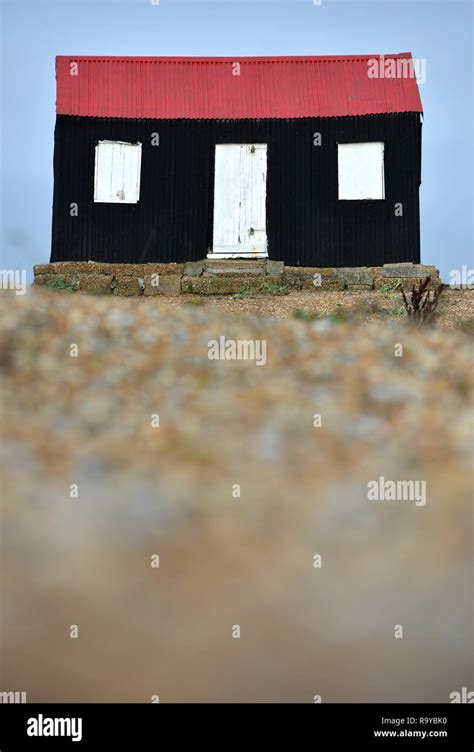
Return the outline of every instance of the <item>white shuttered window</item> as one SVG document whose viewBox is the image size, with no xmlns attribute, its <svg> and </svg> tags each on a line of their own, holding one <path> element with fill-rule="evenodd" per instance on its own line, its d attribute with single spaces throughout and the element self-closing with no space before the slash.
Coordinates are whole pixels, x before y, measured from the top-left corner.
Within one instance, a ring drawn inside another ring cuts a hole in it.
<svg viewBox="0 0 474 752">
<path fill-rule="evenodd" d="M 141 143 L 134 144 L 114 141 L 99 141 L 95 148 L 95 163 L 94 202 L 134 204 L 138 202 L 140 189 L 141 153 Z"/>
<path fill-rule="evenodd" d="M 354 143 L 338 144 L 338 194 L 339 200 L 380 200 L 385 198 L 384 175 L 384 142 L 365 142 L 363 143 Z"/>
</svg>

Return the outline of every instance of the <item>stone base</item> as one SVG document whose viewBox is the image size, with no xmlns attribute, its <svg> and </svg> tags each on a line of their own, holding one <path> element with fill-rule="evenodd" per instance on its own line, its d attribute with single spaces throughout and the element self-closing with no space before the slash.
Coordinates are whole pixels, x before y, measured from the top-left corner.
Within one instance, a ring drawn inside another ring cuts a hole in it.
<svg viewBox="0 0 474 752">
<path fill-rule="evenodd" d="M 381 291 L 402 290 L 409 291 L 414 286 L 418 286 L 423 279 L 430 276 L 429 289 L 441 286 L 438 270 L 434 266 L 418 265 L 410 263 L 387 264 L 382 267 L 353 267 L 329 268 L 285 266 L 283 262 L 269 259 L 235 259 L 229 260 L 203 259 L 198 261 L 185 263 L 125 264 L 94 262 L 60 262 L 36 265 L 34 269 L 35 284 L 57 289 L 76 290 L 91 294 L 112 294 L 120 296 L 174 296 L 182 294 L 222 295 L 238 293 L 246 289 L 271 293 L 272 286 L 316 292 L 347 290 L 351 292 L 377 290 Z"/>
<path fill-rule="evenodd" d="M 181 286 L 182 274 L 171 274 L 149 275 L 151 274 L 145 276 L 144 285 L 144 296 L 150 296 L 157 295 L 172 296 L 181 295 Z"/>
<path fill-rule="evenodd" d="M 244 289 L 247 284 L 253 287 L 263 280 L 261 278 L 253 279 L 245 278 L 240 275 L 230 276 L 220 276 L 214 277 L 210 276 L 192 277 L 183 276 L 181 284 L 181 292 L 187 294 L 213 295 L 234 294 L 240 292 Z"/>
</svg>

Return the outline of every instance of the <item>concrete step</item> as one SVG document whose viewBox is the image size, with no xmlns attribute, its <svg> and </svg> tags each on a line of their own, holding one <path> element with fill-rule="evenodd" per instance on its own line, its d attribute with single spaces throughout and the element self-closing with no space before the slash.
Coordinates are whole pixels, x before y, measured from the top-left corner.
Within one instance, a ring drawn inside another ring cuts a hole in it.
<svg viewBox="0 0 474 752">
<path fill-rule="evenodd" d="M 224 267 L 213 267 L 209 269 L 205 269 L 202 276 L 214 276 L 219 275 L 223 276 L 242 275 L 251 277 L 260 276 L 265 276 L 265 269 L 261 268 L 245 268 L 239 267 L 228 266 Z"/>
<path fill-rule="evenodd" d="M 204 262 L 204 275 L 222 275 L 226 276 L 236 274 L 261 275 L 266 273 L 266 260 L 260 261 L 233 260 L 225 261 L 216 261 L 208 260 Z"/>
<path fill-rule="evenodd" d="M 268 281 L 270 277 L 263 275 L 244 275 L 240 274 L 228 275 L 214 275 L 210 274 L 199 277 L 182 277 L 181 291 L 185 293 L 208 295 L 233 294 L 241 292 L 246 288 L 258 289 Z"/>
<path fill-rule="evenodd" d="M 259 259 L 255 259 L 251 258 L 247 259 L 242 258 L 224 259 L 214 259 L 206 258 L 203 263 L 210 266 L 216 265 L 218 266 L 228 264 L 240 266 L 255 266 L 253 265 L 265 266 L 268 260 L 267 258 Z"/>
</svg>

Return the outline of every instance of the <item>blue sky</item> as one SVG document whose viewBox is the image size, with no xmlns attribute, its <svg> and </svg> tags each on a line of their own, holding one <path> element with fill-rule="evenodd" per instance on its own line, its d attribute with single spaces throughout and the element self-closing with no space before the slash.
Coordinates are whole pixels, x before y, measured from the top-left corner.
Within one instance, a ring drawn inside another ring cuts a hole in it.
<svg viewBox="0 0 474 752">
<path fill-rule="evenodd" d="M 55 84 L 54 61 L 55 55 L 282 55 L 375 54 L 411 51 L 414 57 L 426 59 L 426 82 L 420 88 L 424 111 L 421 202 L 422 262 L 438 265 L 446 282 L 451 269 L 473 266 L 472 208 L 473 204 L 473 3 L 466 1 L 399 0 L 395 2 L 322 0 L 319 6 L 311 0 L 219 0 L 215 2 L 162 0 L 155 6 L 151 0 L 66 0 L 25 2 L 0 0 L 2 14 L 1 83 L 2 130 L 1 135 L 2 184 L 0 225 L 1 237 L 1 267 L 11 269 L 27 269 L 31 281 L 33 264 L 49 261 L 51 225 L 53 140 L 55 113 Z"/>
</svg>

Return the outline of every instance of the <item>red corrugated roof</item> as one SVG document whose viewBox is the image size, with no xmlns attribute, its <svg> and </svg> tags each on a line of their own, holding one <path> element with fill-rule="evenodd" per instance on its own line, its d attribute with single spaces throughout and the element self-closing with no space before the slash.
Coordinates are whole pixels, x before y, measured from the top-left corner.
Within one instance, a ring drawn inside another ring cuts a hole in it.
<svg viewBox="0 0 474 752">
<path fill-rule="evenodd" d="M 277 118 L 322 117 L 401 112 L 422 112 L 422 106 L 415 77 L 369 77 L 369 61 L 385 59 L 385 65 L 406 66 L 411 59 L 411 53 L 401 53 L 397 55 L 369 56 L 218 58 L 109 57 L 80 57 L 60 56 L 56 57 L 57 95 L 57 113 L 83 116 L 141 118 Z M 235 63 L 240 63 L 240 75 L 233 75 Z M 380 66 L 387 73 L 389 68 Z"/>
</svg>

